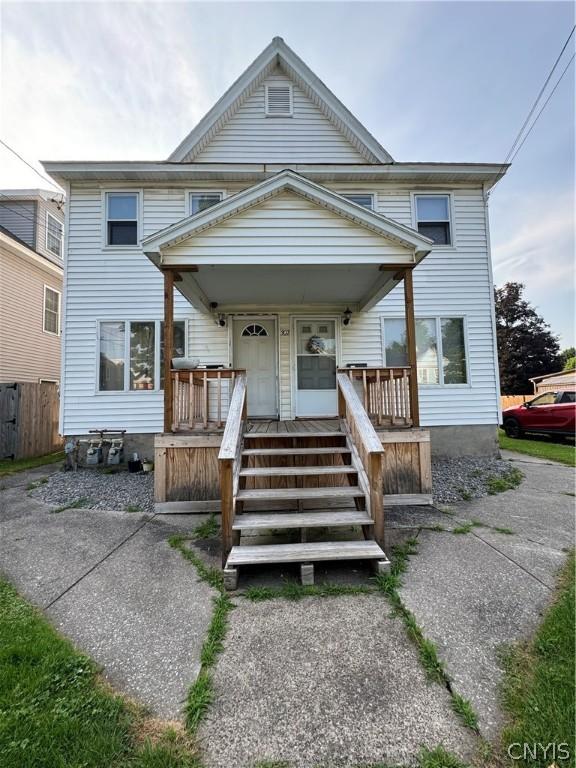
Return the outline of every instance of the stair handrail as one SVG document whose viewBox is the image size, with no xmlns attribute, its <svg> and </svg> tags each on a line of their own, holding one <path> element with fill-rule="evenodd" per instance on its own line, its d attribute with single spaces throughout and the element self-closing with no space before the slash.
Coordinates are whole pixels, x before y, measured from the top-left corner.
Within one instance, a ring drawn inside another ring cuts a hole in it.
<svg viewBox="0 0 576 768">
<path fill-rule="evenodd" d="M 221 502 L 222 558 L 224 566 L 233 544 L 233 527 L 236 508 L 236 498 L 238 490 L 244 429 L 247 412 L 247 380 L 246 373 L 239 373 L 236 377 L 230 401 L 228 413 L 218 457 L 220 480 Z"/>
<path fill-rule="evenodd" d="M 374 522 L 374 536 L 377 543 L 384 549 L 385 543 L 384 509 L 383 496 L 383 464 L 384 448 L 360 399 L 349 377 L 343 373 L 337 373 L 338 401 L 339 416 L 343 423 L 344 429 L 354 448 L 366 476 L 365 489 L 369 511 Z"/>
</svg>

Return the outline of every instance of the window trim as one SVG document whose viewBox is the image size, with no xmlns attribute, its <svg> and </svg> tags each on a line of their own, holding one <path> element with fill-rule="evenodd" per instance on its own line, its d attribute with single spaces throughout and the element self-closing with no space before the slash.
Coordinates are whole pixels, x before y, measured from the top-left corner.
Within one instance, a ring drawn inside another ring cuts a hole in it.
<svg viewBox="0 0 576 768">
<path fill-rule="evenodd" d="M 143 190 L 130 188 L 106 188 L 101 190 L 102 230 L 102 247 L 105 250 L 118 251 L 140 249 L 143 230 Z M 137 234 L 137 242 L 134 244 L 120 245 L 108 244 L 108 194 L 132 194 L 137 196 L 136 214 Z"/>
<path fill-rule="evenodd" d="M 347 201 L 357 205 L 366 210 L 376 211 L 375 204 L 375 198 L 376 196 L 374 192 L 356 191 L 350 191 L 346 190 L 345 192 L 339 190 L 338 194 L 342 197 L 344 197 Z M 370 197 L 372 202 L 370 208 L 364 206 L 349 199 L 349 196 L 357 196 Z"/>
<path fill-rule="evenodd" d="M 265 84 L 265 91 L 264 112 L 266 117 L 275 118 L 282 118 L 293 117 L 294 113 L 294 98 L 293 85 L 290 83 L 282 83 L 281 85 L 271 84 Z M 274 88 L 287 87 L 289 91 L 290 112 L 286 113 L 269 113 L 268 108 L 269 101 L 268 92 L 270 87 Z"/>
<path fill-rule="evenodd" d="M 207 189 L 197 188 L 188 188 L 184 191 L 186 196 L 185 203 L 186 218 L 187 217 L 198 214 L 192 214 L 191 196 L 194 194 L 220 194 L 221 198 L 219 202 L 222 202 L 226 197 L 226 191 L 223 189 L 211 188 Z"/>
<path fill-rule="evenodd" d="M 125 395 L 134 395 L 138 396 L 162 393 L 164 389 L 160 387 L 161 374 L 160 343 L 160 329 L 164 319 L 132 317 L 127 318 L 101 318 L 96 321 L 96 336 L 95 343 L 96 349 L 95 372 L 95 394 L 104 396 Z M 126 325 L 133 323 L 151 323 L 155 323 L 155 339 L 154 358 L 155 374 L 154 389 L 130 389 L 130 332 Z M 123 389 L 113 390 L 100 390 L 100 345 L 101 333 L 100 328 L 103 323 L 124 323 L 124 366 Z M 175 318 L 174 322 L 184 322 L 184 357 L 188 357 L 189 351 L 189 325 L 188 318 Z"/>
<path fill-rule="evenodd" d="M 418 197 L 430 197 L 432 196 L 448 198 L 448 212 L 449 218 L 448 222 L 450 230 L 450 243 L 446 244 L 433 243 L 431 249 L 450 250 L 456 250 L 455 239 L 456 241 L 455 221 L 453 192 L 450 190 L 432 189 L 430 190 L 419 190 L 411 191 L 411 206 L 412 228 L 418 231 L 417 205 L 416 201 Z"/>
<path fill-rule="evenodd" d="M 52 336 L 59 337 L 61 332 L 61 322 L 62 300 L 62 293 L 57 289 L 44 283 L 43 290 L 43 299 L 42 324 L 43 332 Z M 47 290 L 50 290 L 58 295 L 57 327 L 58 328 L 57 333 L 46 328 L 46 298 Z"/>
<path fill-rule="evenodd" d="M 437 344 L 438 346 L 438 370 L 439 380 L 437 384 L 431 384 L 419 383 L 418 388 L 435 390 L 439 388 L 446 389 L 472 389 L 470 366 L 470 360 L 468 334 L 468 315 L 461 313 L 444 313 L 442 314 L 424 314 L 415 316 L 415 320 L 433 320 L 435 324 Z M 463 323 L 464 351 L 465 357 L 466 383 L 445 383 L 444 378 L 444 368 L 442 364 L 442 358 L 443 348 L 441 322 L 444 319 L 460 319 Z M 392 320 L 405 319 L 405 314 L 388 314 L 380 316 L 381 326 L 382 360 L 385 368 L 386 366 L 386 339 L 385 320 Z"/>
<path fill-rule="evenodd" d="M 48 252 L 52 255 L 60 259 L 63 259 L 63 252 L 64 230 L 64 223 L 57 218 L 54 214 L 47 210 L 46 212 L 45 225 L 45 247 Z M 48 244 L 49 226 L 49 218 L 51 218 L 56 222 L 57 222 L 61 230 L 60 239 L 60 250 L 59 254 L 55 254 L 50 248 Z"/>
</svg>

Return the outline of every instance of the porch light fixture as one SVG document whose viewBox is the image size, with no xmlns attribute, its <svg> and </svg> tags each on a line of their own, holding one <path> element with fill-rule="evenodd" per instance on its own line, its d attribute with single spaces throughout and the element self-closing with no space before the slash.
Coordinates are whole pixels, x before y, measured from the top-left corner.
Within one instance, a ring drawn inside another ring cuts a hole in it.
<svg viewBox="0 0 576 768">
<path fill-rule="evenodd" d="M 347 309 L 343 312 L 342 323 L 344 326 L 348 326 L 350 324 L 352 315 L 352 311 L 348 308 L 345 308 Z"/>
<path fill-rule="evenodd" d="M 226 327 L 227 323 L 225 314 L 219 314 L 217 320 L 217 325 L 220 327 Z"/>
</svg>

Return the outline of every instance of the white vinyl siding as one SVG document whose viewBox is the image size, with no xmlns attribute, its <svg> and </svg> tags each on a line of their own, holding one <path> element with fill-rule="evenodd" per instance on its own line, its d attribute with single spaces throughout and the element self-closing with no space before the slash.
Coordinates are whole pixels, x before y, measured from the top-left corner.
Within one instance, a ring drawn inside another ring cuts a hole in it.
<svg viewBox="0 0 576 768">
<path fill-rule="evenodd" d="M 73 184 L 70 193 L 66 333 L 63 388 L 63 434 L 85 434 L 91 427 L 125 428 L 131 432 L 156 433 L 163 429 L 163 395 L 162 391 L 102 393 L 97 392 L 98 321 L 163 319 L 163 279 L 138 246 L 110 251 L 102 247 L 103 194 L 99 186 Z M 453 192 L 453 245 L 448 248 L 437 247 L 414 272 L 416 314 L 420 317 L 465 317 L 469 383 L 455 387 L 420 386 L 421 419 L 424 426 L 480 424 L 498 424 L 498 399 L 492 335 L 491 296 L 483 195 L 480 188 L 454 187 Z M 294 208 L 293 202 L 274 197 L 263 209 L 248 211 L 241 217 L 215 228 L 201 238 L 208 249 L 237 248 L 236 253 L 256 255 L 273 246 L 275 253 L 295 254 L 303 244 L 308 249 L 312 242 L 330 258 L 341 248 L 382 248 L 381 240 L 373 243 L 370 231 L 360 235 L 358 229 L 328 211 L 309 210 L 304 200 Z M 368 313 L 353 314 L 350 326 L 340 328 L 341 345 L 339 363 L 365 362 L 369 365 L 383 365 L 382 317 L 402 317 L 404 313 L 403 289 L 401 285 Z M 231 364 L 229 328 L 219 328 L 213 319 L 194 312 L 184 298 L 175 291 L 175 319 L 188 319 L 188 356 L 209 364 Z M 280 418 L 292 418 L 291 374 L 292 366 L 291 337 L 292 317 L 299 313 L 308 316 L 342 313 L 344 307 L 270 307 L 272 296 L 265 313 L 278 315 Z M 144 237 L 188 216 L 188 189 L 156 185 L 142 189 L 142 228 Z M 365 191 L 374 194 L 375 210 L 411 227 L 411 188 L 406 185 L 368 183 Z M 326 184 L 337 192 L 358 193 L 358 182 Z M 222 186 L 228 196 L 248 185 L 233 181 Z M 205 188 L 212 191 L 215 185 L 206 182 Z M 259 307 L 249 307 L 257 315 Z M 301 235 L 304 222 L 307 234 Z"/>
<path fill-rule="evenodd" d="M 366 163 L 367 161 L 309 97 L 294 83 L 292 89 L 292 113 L 288 115 L 275 115 L 273 120 L 266 114 L 266 86 L 291 85 L 290 79 L 278 69 L 267 78 L 243 104 L 224 126 L 194 158 L 195 162 L 328 163 Z"/>
</svg>

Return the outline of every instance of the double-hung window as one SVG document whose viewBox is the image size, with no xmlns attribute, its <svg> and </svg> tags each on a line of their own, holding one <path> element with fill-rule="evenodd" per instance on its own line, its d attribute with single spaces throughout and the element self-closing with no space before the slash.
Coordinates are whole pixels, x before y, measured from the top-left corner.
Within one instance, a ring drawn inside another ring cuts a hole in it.
<svg viewBox="0 0 576 768">
<path fill-rule="evenodd" d="M 162 389 L 163 385 L 164 321 L 154 321 L 103 321 L 99 323 L 99 368 L 98 385 L 99 391 L 145 391 Z M 175 321 L 174 326 L 174 341 L 172 357 L 184 357 L 186 350 L 186 321 Z"/>
<path fill-rule="evenodd" d="M 418 383 L 424 385 L 435 385 L 464 384 L 468 383 L 464 318 L 433 317 L 431 318 L 419 318 L 415 320 L 417 367 Z M 383 318 L 384 354 L 386 367 L 400 367 L 408 365 L 405 318 Z"/>
<path fill-rule="evenodd" d="M 60 331 L 60 292 L 47 286 L 44 286 L 43 326 L 44 332 L 58 335 Z"/>
<path fill-rule="evenodd" d="M 62 251 L 63 229 L 62 223 L 58 219 L 48 212 L 46 213 L 46 247 L 49 252 L 62 259 Z"/>
<path fill-rule="evenodd" d="M 203 211 L 211 207 L 221 201 L 223 196 L 221 192 L 210 192 L 191 192 L 189 196 L 189 204 L 190 214 L 193 215 Z"/>
<path fill-rule="evenodd" d="M 416 220 L 418 232 L 423 235 L 433 240 L 436 245 L 451 245 L 452 241 L 452 237 L 450 215 L 450 195 L 438 194 L 432 195 L 415 195 Z"/>
<path fill-rule="evenodd" d="M 138 217 L 139 197 L 138 193 L 124 192 L 107 192 L 106 197 L 106 244 L 110 246 L 125 246 L 138 245 Z"/>
<path fill-rule="evenodd" d="M 356 193 L 354 194 L 342 194 L 342 197 L 356 204 L 371 210 L 374 208 L 373 194 L 366 194 Z"/>
</svg>

